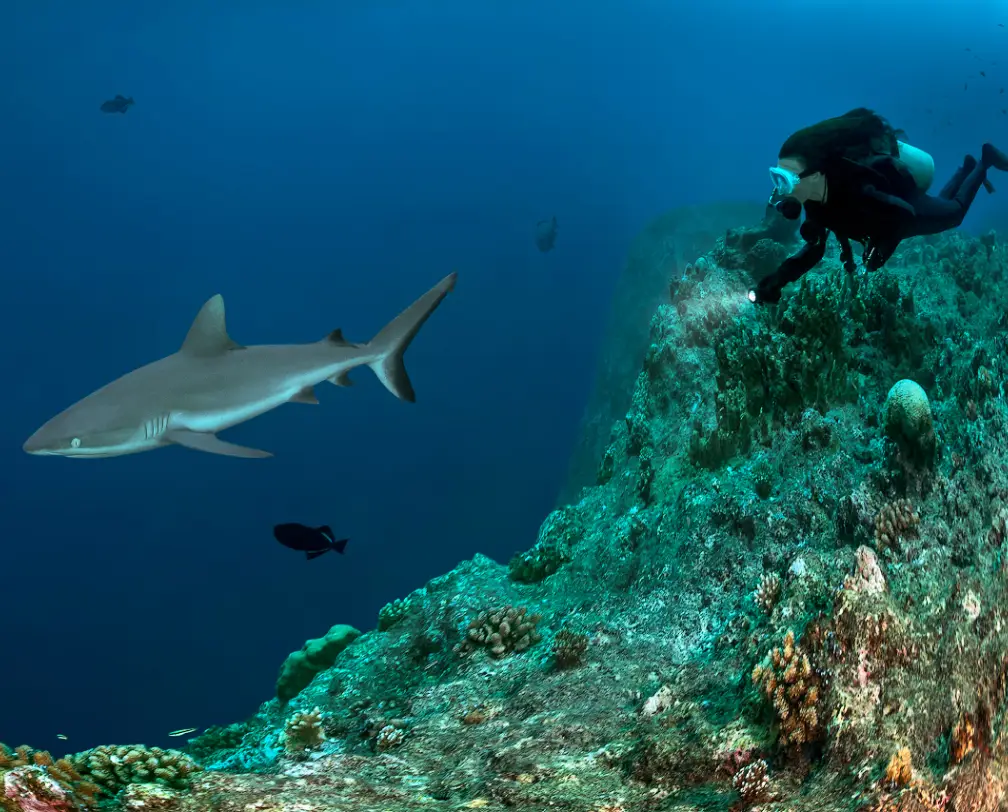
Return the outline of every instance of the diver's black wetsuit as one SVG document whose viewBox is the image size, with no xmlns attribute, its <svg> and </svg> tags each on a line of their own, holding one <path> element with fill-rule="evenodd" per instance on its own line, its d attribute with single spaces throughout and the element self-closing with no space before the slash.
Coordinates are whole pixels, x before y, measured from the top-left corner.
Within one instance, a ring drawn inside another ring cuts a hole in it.
<svg viewBox="0 0 1008 812">
<path fill-rule="evenodd" d="M 785 260 L 777 270 L 760 281 L 755 290 L 756 302 L 779 302 L 783 286 L 800 278 L 822 260 L 830 230 L 836 235 L 841 246 L 841 259 L 848 270 L 854 270 L 850 239 L 866 245 L 864 259 L 866 267 L 876 270 L 886 263 L 902 240 L 914 236 L 939 233 L 960 226 L 986 176 L 990 163 L 985 146 L 984 160 L 980 163 L 969 155 L 937 197 L 921 192 L 906 167 L 894 156 L 878 156 L 863 164 L 841 158 L 825 168 L 827 191 L 825 202 L 807 201 L 804 205 L 806 218 L 801 227 L 801 234 L 806 243 L 797 253 Z"/>
</svg>

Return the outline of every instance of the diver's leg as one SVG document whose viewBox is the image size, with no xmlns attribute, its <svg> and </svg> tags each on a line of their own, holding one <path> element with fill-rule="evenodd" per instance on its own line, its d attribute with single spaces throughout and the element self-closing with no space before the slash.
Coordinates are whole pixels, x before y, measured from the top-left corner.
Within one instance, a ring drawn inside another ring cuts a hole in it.
<svg viewBox="0 0 1008 812">
<path fill-rule="evenodd" d="M 994 168 L 1003 171 L 1008 171 L 1008 155 L 998 149 L 991 144 L 986 143 L 982 145 L 981 162 L 987 168 Z"/>
<path fill-rule="evenodd" d="M 958 191 L 963 181 L 976 165 L 976 159 L 970 155 L 966 155 L 962 166 L 958 168 L 946 184 L 939 193 L 937 197 L 948 200 L 953 198 Z"/>
<path fill-rule="evenodd" d="M 962 223 L 976 195 L 986 179 L 987 167 L 983 160 L 972 168 L 960 184 L 953 197 L 949 199 L 927 195 L 921 195 L 911 201 L 916 213 L 910 232 L 903 237 L 916 236 L 939 233 L 959 227 Z"/>
</svg>

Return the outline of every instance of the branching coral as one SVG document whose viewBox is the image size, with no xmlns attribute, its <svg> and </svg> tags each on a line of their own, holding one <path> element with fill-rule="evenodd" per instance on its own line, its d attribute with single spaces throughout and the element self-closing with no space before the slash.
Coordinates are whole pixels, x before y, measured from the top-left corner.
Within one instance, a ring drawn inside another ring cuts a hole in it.
<svg viewBox="0 0 1008 812">
<path fill-rule="evenodd" d="M 920 521 L 919 516 L 909 501 L 904 498 L 885 504 L 877 515 L 875 522 L 875 540 L 880 552 L 888 548 L 897 547 L 899 540 L 904 537 L 911 537 L 916 535 Z"/>
<path fill-rule="evenodd" d="M 48 751 L 35 749 L 24 744 L 12 750 L 0 742 L 0 770 L 9 770 L 28 766 L 37 768 L 37 772 L 42 774 L 59 786 L 66 796 L 73 799 L 81 808 L 89 808 L 97 804 L 97 797 L 101 791 L 98 785 L 82 776 L 71 761 L 65 758 L 54 759 Z M 34 773 L 25 772 L 23 778 L 29 785 L 41 779 Z"/>
<path fill-rule="evenodd" d="M 759 583 L 754 593 L 754 599 L 756 603 L 766 614 L 771 614 L 779 599 L 781 588 L 781 584 L 780 577 L 775 573 L 765 573 L 761 578 Z"/>
<path fill-rule="evenodd" d="M 888 785 L 895 788 L 901 788 L 909 785 L 913 777 L 912 761 L 910 749 L 902 746 L 891 758 L 886 768 L 885 780 Z"/>
<path fill-rule="evenodd" d="M 512 652 L 520 653 L 541 640 L 535 626 L 542 617 L 537 614 L 528 614 L 525 608 L 507 606 L 495 610 L 482 612 L 470 622 L 467 628 L 465 640 L 458 646 L 460 653 L 468 653 L 479 648 L 485 648 L 493 658 L 501 658 Z"/>
<path fill-rule="evenodd" d="M 752 804 L 764 800 L 769 790 L 768 766 L 765 760 L 760 759 L 741 768 L 733 777 L 732 781 L 734 788 L 738 791 L 742 801 L 747 804 Z"/>
<path fill-rule="evenodd" d="M 558 669 L 566 669 L 575 667 L 581 664 L 588 647 L 588 637 L 583 634 L 578 634 L 562 628 L 553 639 L 552 650 L 554 663 Z"/>
<path fill-rule="evenodd" d="M 103 745 L 68 757 L 70 761 L 80 775 L 114 794 L 130 783 L 154 783 L 176 788 L 184 788 L 189 785 L 194 774 L 202 770 L 201 766 L 185 753 L 176 750 L 140 745 Z"/>
<path fill-rule="evenodd" d="M 320 708 L 316 706 L 310 711 L 302 711 L 294 714 L 286 721 L 284 741 L 287 752 L 293 754 L 301 754 L 320 747 L 324 740 L 322 725 L 322 714 Z"/>
<path fill-rule="evenodd" d="M 774 648 L 762 664 L 755 667 L 752 673 L 753 682 L 773 705 L 779 724 L 779 741 L 782 746 L 799 746 L 816 741 L 822 737 L 824 729 L 820 719 L 821 679 L 813 668 L 809 656 L 795 640 L 794 632 L 790 629 L 785 636 L 783 647 Z"/>
</svg>

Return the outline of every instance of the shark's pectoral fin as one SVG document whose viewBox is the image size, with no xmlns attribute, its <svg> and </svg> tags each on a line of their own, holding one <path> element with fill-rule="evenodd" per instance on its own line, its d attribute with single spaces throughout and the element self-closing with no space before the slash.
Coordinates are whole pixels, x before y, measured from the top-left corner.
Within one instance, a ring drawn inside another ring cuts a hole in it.
<svg viewBox="0 0 1008 812">
<path fill-rule="evenodd" d="M 327 380 L 331 383 L 337 386 L 345 387 L 352 386 L 353 382 L 349 376 L 349 370 L 347 370 L 331 377 Z"/>
<path fill-rule="evenodd" d="M 274 456 L 269 452 L 241 446 L 221 440 L 214 434 L 179 429 L 168 432 L 165 436 L 168 441 L 190 449 L 214 454 L 244 458 L 264 458 Z"/>
<path fill-rule="evenodd" d="M 319 402 L 312 386 L 308 386 L 298 392 L 292 397 L 291 397 L 289 402 L 294 403 L 301 403 L 317 405 Z"/>
</svg>

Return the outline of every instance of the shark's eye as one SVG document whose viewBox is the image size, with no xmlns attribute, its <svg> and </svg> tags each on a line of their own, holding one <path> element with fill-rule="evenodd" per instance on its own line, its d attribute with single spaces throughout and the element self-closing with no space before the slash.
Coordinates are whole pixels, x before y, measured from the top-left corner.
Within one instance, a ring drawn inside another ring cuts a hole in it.
<svg viewBox="0 0 1008 812">
<path fill-rule="evenodd" d="M 70 447 L 75 449 L 79 448 L 81 443 L 80 439 L 75 437 L 70 442 Z"/>
</svg>

